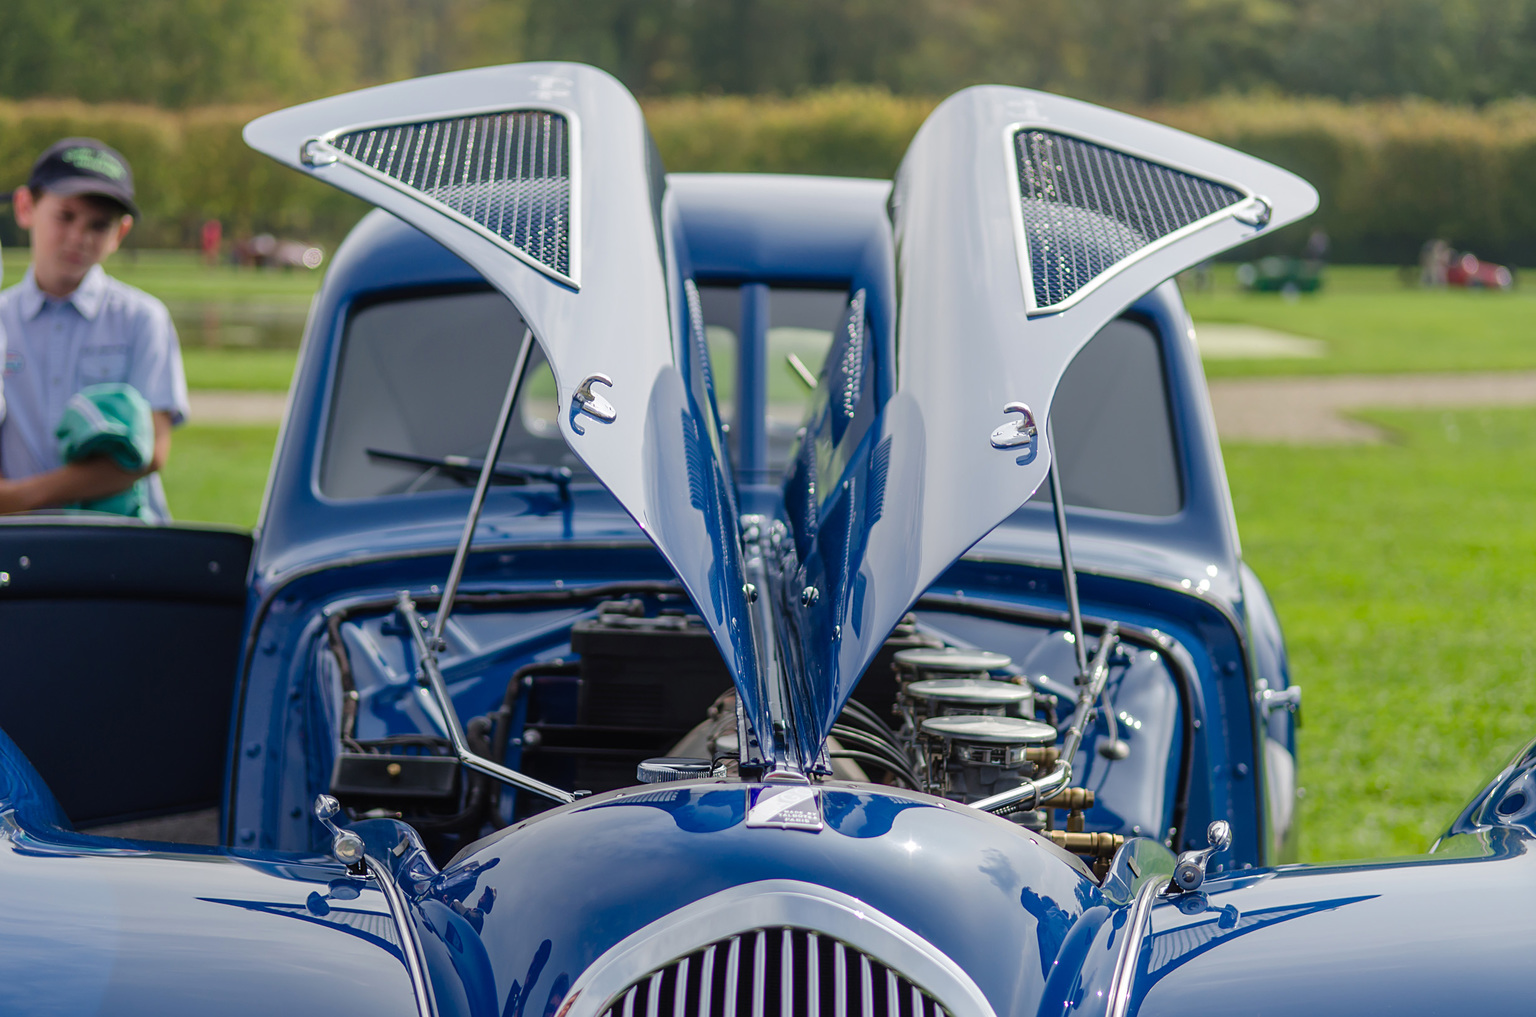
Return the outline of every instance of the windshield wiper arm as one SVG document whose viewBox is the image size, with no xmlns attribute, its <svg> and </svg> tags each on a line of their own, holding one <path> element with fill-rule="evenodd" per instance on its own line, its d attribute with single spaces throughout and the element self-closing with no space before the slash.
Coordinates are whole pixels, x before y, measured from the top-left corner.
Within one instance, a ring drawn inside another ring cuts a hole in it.
<svg viewBox="0 0 1536 1017">
<path fill-rule="evenodd" d="M 484 460 L 465 456 L 453 455 L 438 457 L 370 448 L 364 450 L 371 457 L 442 469 L 458 476 L 473 479 L 484 469 Z M 555 467 L 532 464 L 520 464 L 499 462 L 493 467 L 492 476 L 497 479 L 525 483 L 531 480 L 539 480 L 557 485 L 562 500 L 569 500 L 569 488 L 573 475 L 569 467 Z"/>
</svg>

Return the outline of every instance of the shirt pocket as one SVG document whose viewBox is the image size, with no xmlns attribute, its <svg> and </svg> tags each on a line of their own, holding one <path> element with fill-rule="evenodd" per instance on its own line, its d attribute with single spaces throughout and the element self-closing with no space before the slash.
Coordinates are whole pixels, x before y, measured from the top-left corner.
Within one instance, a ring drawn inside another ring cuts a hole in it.
<svg viewBox="0 0 1536 1017">
<path fill-rule="evenodd" d="M 81 348 L 78 364 L 78 375 L 82 386 L 112 382 L 126 382 L 129 364 L 127 345 L 105 345 Z"/>
</svg>

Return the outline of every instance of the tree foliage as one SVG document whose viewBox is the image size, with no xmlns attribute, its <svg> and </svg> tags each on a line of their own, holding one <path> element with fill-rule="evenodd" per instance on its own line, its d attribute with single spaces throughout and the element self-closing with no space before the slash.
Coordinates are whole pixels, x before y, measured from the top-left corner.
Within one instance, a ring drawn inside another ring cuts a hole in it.
<svg viewBox="0 0 1536 1017">
<path fill-rule="evenodd" d="M 71 97 L 176 107 L 229 102 L 280 103 L 408 76 L 520 59 L 572 59 L 603 66 L 641 95 L 713 94 L 784 95 L 842 85 L 877 86 L 898 94 L 937 96 L 982 80 L 1027 85 L 1112 103 L 1173 102 L 1221 94 L 1271 93 L 1351 99 L 1415 95 L 1447 102 L 1478 103 L 1536 91 L 1536 0 L 563 0 L 132 0 L 10 0 L 0 41 L 0 97 Z"/>
</svg>

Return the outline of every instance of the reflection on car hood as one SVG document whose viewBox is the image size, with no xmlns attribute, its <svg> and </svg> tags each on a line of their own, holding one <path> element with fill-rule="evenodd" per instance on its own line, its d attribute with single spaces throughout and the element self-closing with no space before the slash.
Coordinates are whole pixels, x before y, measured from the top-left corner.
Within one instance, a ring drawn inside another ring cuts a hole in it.
<svg viewBox="0 0 1536 1017">
<path fill-rule="evenodd" d="M 1027 500 L 1048 474 L 1052 450 L 1043 429 L 1061 374 L 1087 340 L 1129 304 L 1187 266 L 1309 213 L 1317 197 L 1306 183 L 1263 162 L 1155 124 L 1043 93 L 993 86 L 968 89 L 941 103 L 917 134 L 897 174 L 887 220 L 874 225 L 849 267 L 850 299 L 775 507 L 744 516 L 727 459 L 687 244 L 636 103 L 612 77 L 578 64 L 529 64 L 444 75 L 354 93 L 264 117 L 246 129 L 252 146 L 394 212 L 456 251 L 515 303 L 543 345 L 556 378 L 564 437 L 661 550 L 690 593 L 735 677 L 760 757 L 796 769 L 820 766 L 823 741 L 853 686 L 903 612 L 950 563 Z"/>
</svg>

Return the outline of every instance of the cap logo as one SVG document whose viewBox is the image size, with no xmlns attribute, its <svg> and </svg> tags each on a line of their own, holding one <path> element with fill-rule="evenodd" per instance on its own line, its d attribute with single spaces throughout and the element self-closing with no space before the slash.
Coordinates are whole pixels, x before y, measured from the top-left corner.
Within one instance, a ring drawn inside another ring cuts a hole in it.
<svg viewBox="0 0 1536 1017">
<path fill-rule="evenodd" d="M 92 172 L 116 180 L 122 180 L 126 175 L 126 169 L 120 161 L 108 153 L 86 147 L 76 147 L 65 150 L 60 157 L 82 171 Z"/>
</svg>

